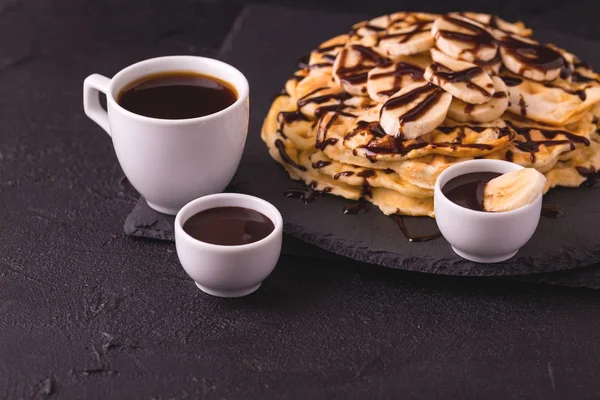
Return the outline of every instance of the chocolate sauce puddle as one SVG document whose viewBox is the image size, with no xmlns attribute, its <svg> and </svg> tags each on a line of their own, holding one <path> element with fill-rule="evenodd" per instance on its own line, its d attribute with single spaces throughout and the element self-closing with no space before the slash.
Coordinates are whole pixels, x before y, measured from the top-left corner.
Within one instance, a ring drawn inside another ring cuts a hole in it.
<svg viewBox="0 0 600 400">
<path fill-rule="evenodd" d="M 401 231 L 406 239 L 411 243 L 424 242 L 430 241 L 438 238 L 442 236 L 438 229 L 436 232 L 430 234 L 418 236 L 412 235 L 406 226 L 403 216 L 395 214 L 391 216 L 394 221 Z"/>
<path fill-rule="evenodd" d="M 313 202 L 318 199 L 322 196 L 321 192 L 314 191 L 310 189 L 290 189 L 283 192 L 284 196 L 290 198 L 298 199 L 303 200 L 304 204 L 308 204 Z"/>
<path fill-rule="evenodd" d="M 541 216 L 548 218 L 555 219 L 559 219 L 564 217 L 565 215 L 564 211 L 559 208 L 555 206 L 549 205 L 543 205 L 542 208 L 541 212 Z"/>
<path fill-rule="evenodd" d="M 347 215 L 355 215 L 361 213 L 367 212 L 369 209 L 368 203 L 361 199 L 361 200 L 358 201 L 344 207 L 343 209 L 343 213 Z"/>
</svg>

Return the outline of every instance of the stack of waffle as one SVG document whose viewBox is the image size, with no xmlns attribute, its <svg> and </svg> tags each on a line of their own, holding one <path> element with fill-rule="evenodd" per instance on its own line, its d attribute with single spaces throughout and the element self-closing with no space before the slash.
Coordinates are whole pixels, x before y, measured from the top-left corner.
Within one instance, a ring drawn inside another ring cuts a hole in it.
<svg viewBox="0 0 600 400">
<path fill-rule="evenodd" d="M 335 37 L 321 44 L 286 83 L 281 95 L 275 99 L 263 125 L 262 136 L 272 157 L 282 165 L 293 179 L 303 181 L 312 189 L 352 199 L 363 198 L 378 206 L 385 214 L 433 216 L 433 189 L 437 176 L 451 164 L 474 158 L 500 159 L 535 168 L 547 176 L 546 191 L 555 186 L 579 186 L 595 174 L 600 165 L 600 76 L 573 54 L 550 44 L 542 45 L 531 38 L 532 31 L 520 23 L 509 23 L 495 16 L 467 12 L 442 15 L 401 12 L 358 23 L 346 34 Z"/>
</svg>

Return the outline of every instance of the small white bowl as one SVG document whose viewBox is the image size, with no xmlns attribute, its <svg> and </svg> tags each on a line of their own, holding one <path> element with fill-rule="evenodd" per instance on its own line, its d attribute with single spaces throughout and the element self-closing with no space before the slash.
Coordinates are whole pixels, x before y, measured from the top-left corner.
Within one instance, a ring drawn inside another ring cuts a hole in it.
<svg viewBox="0 0 600 400">
<path fill-rule="evenodd" d="M 271 204 L 257 197 L 242 194 L 222 193 L 205 196 L 192 201 L 184 206 L 178 213 L 175 220 L 175 238 L 177 253 L 181 264 L 186 272 L 195 282 L 198 288 L 211 295 L 219 297 L 241 297 L 252 293 L 258 289 L 263 281 L 273 270 L 276 265 L 280 255 L 282 244 L 282 232 L 283 222 L 280 212 Z M 242 207 L 252 209 L 260 212 L 269 218 L 274 224 L 274 230 L 266 237 L 256 242 L 244 245 L 230 246 L 216 245 L 200 241 L 187 234 L 183 229 L 183 225 L 187 220 L 198 212 L 217 207 Z"/>
<path fill-rule="evenodd" d="M 462 207 L 449 200 L 442 192 L 442 188 L 452 179 L 458 176 L 470 173 L 486 172 L 506 173 L 523 168 L 515 163 L 498 160 L 486 160 L 482 159 L 460 162 L 450 167 L 441 173 L 436 182 L 434 192 L 434 208 L 437 224 L 443 236 L 451 245 L 455 253 L 468 260 L 481 263 L 494 263 L 504 261 L 514 256 L 518 251 L 532 236 L 536 229 L 540 218 L 542 202 L 542 193 L 537 197 L 535 201 L 518 209 L 504 212 L 489 212 L 477 211 Z"/>
</svg>

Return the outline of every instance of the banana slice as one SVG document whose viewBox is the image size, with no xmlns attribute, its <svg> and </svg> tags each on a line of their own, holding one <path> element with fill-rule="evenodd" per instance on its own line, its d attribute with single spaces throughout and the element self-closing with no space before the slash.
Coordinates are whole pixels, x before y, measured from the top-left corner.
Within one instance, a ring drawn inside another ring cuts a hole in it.
<svg viewBox="0 0 600 400">
<path fill-rule="evenodd" d="M 500 52 L 505 66 L 512 72 L 536 81 L 550 81 L 559 77 L 562 68 L 565 67 L 565 61 L 559 52 L 548 46 L 541 45 L 536 41 L 511 35 L 504 35 L 500 40 Z"/>
<path fill-rule="evenodd" d="M 486 211 L 497 212 L 508 211 L 517 209 L 533 202 L 538 196 L 542 195 L 546 180 L 545 176 L 533 168 L 523 168 L 500 176 L 489 181 L 485 186 L 483 194 L 483 206 Z"/>
<path fill-rule="evenodd" d="M 455 59 L 435 49 L 431 49 L 431 55 L 434 62 L 426 70 L 424 76 L 428 81 L 442 88 L 459 99 L 471 104 L 482 104 L 490 100 L 494 92 L 494 84 L 489 75 L 482 68 L 471 63 Z"/>
<path fill-rule="evenodd" d="M 431 60 L 428 56 L 417 55 L 415 56 L 403 56 L 395 60 L 394 64 L 387 67 L 377 67 L 371 70 L 368 75 L 367 90 L 370 97 L 376 102 L 383 103 L 400 89 L 415 83 L 421 83 L 425 82 L 423 75 L 426 67 L 430 64 Z"/>
<path fill-rule="evenodd" d="M 496 56 L 492 59 L 487 61 L 477 60 L 473 63 L 477 66 L 483 68 L 485 72 L 489 74 L 490 76 L 494 75 L 498 75 L 502 66 L 502 59 L 499 51 Z"/>
<path fill-rule="evenodd" d="M 381 108 L 380 117 L 380 125 L 387 134 L 398 138 L 413 139 L 431 132 L 443 122 L 445 118 L 452 99 L 451 95 L 437 87 L 428 83 L 416 83 L 402 89 L 387 100 Z"/>
<path fill-rule="evenodd" d="M 316 49 L 311 52 L 307 67 L 310 72 L 314 75 L 331 73 L 331 68 L 333 65 L 338 53 L 342 50 L 349 39 L 349 35 L 339 35 L 323 43 Z"/>
<path fill-rule="evenodd" d="M 402 55 L 410 55 L 420 53 L 428 50 L 433 47 L 434 41 L 431 31 L 433 23 L 429 21 L 420 21 L 413 25 L 405 26 L 392 26 L 384 34 L 379 37 L 379 46 L 389 57 L 396 57 Z"/>
<path fill-rule="evenodd" d="M 333 77 L 336 83 L 340 86 L 347 92 L 353 95 L 367 96 L 367 84 L 369 71 L 377 66 L 388 66 L 392 64 L 391 60 L 372 49 L 358 44 L 353 44 L 340 51 L 336 58 L 333 68 Z"/>
<path fill-rule="evenodd" d="M 490 100 L 485 103 L 476 105 L 467 103 L 457 98 L 453 98 L 448 111 L 448 117 L 461 122 L 490 122 L 497 119 L 505 112 L 508 107 L 508 90 L 503 80 L 499 77 L 493 76 L 491 78 L 494 84 L 495 93 Z"/>
<path fill-rule="evenodd" d="M 470 62 L 474 62 L 478 60 L 486 61 L 491 60 L 497 55 L 498 47 L 493 36 L 481 23 L 457 13 L 450 13 L 439 18 L 432 24 L 432 33 L 435 41 L 435 45 L 442 51 L 452 57 Z"/>
<path fill-rule="evenodd" d="M 499 34 L 510 33 L 525 37 L 531 36 L 533 32 L 531 29 L 526 27 L 524 23 L 520 21 L 514 23 L 508 22 L 494 15 L 471 12 L 460 12 L 459 14 L 464 17 L 474 20 L 486 26 L 487 29 L 494 35 Z"/>
</svg>

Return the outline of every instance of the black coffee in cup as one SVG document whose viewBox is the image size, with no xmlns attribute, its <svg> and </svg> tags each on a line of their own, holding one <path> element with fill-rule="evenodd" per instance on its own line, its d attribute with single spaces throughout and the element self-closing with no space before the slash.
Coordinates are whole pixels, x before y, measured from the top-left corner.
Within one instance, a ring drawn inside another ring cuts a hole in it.
<svg viewBox="0 0 600 400">
<path fill-rule="evenodd" d="M 143 116 L 160 119 L 187 119 L 200 117 L 216 113 L 230 106 L 237 100 L 238 94 L 232 85 L 218 78 L 190 71 L 171 71 L 146 76 L 133 82 L 127 86 L 118 94 L 117 99 L 118 104 L 129 111 Z"/>
</svg>

